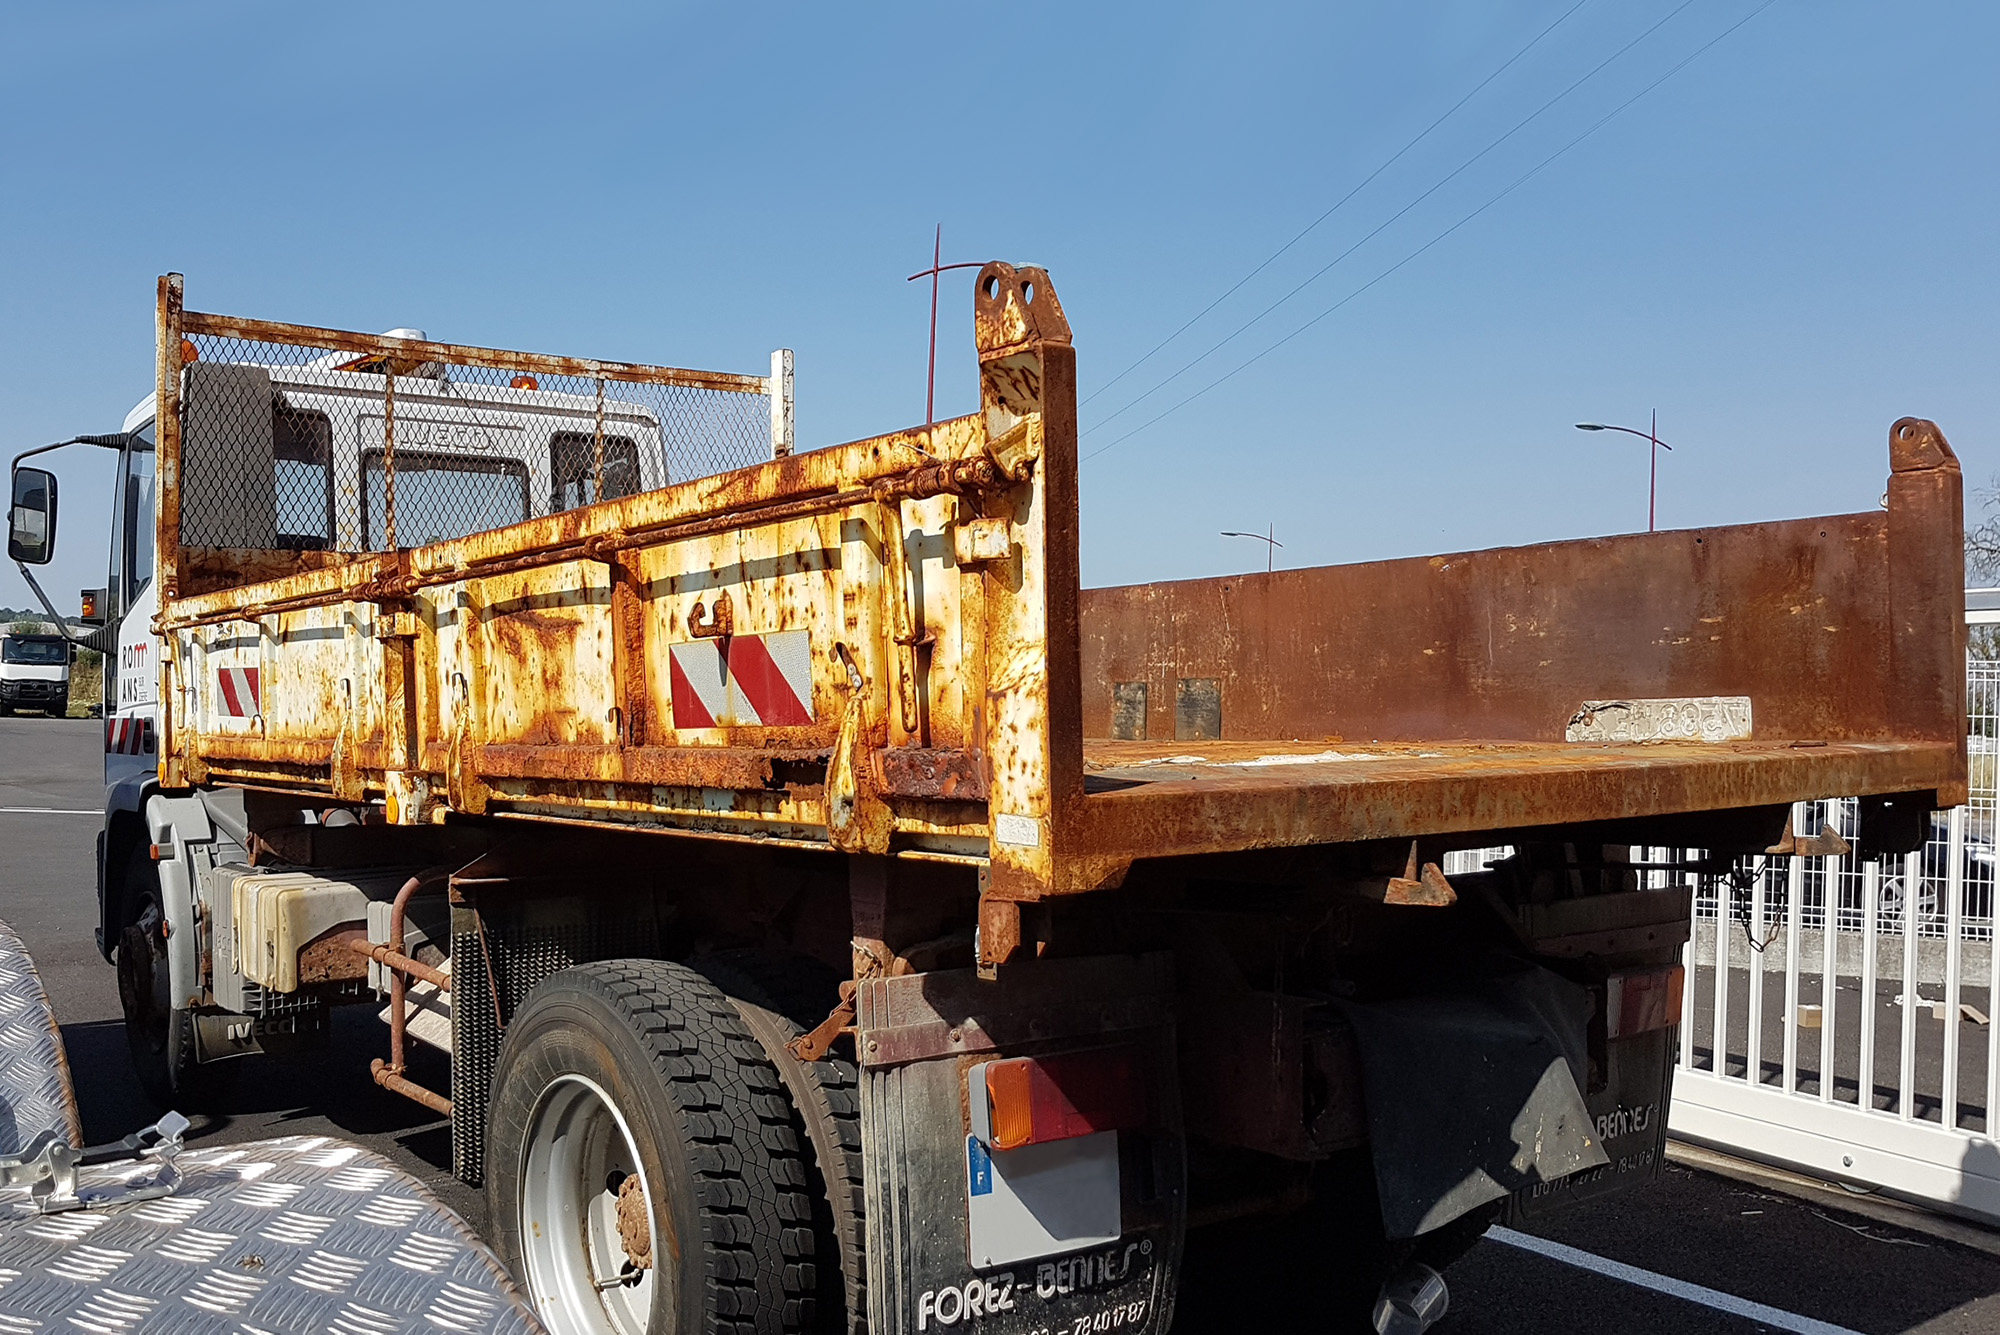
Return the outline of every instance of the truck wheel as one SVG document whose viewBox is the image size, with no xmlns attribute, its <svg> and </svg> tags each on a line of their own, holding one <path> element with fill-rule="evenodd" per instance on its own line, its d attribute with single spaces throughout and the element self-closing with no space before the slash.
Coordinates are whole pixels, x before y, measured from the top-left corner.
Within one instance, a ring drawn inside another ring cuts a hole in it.
<svg viewBox="0 0 2000 1335">
<path fill-rule="evenodd" d="M 193 1012 L 172 1005 L 158 876 L 146 844 L 140 843 L 128 860 L 125 885 L 137 912 L 120 934 L 117 958 L 117 977 L 129 1053 L 142 1086 L 161 1107 L 186 1112 L 210 1110 L 228 1094 L 236 1073 L 235 1060 L 205 1065 L 196 1062 Z"/>
<path fill-rule="evenodd" d="M 833 970 L 811 957 L 775 951 L 728 951 L 696 961 L 694 966 L 727 994 L 777 1070 L 798 1113 L 806 1148 L 819 1250 L 817 1310 L 821 1329 L 863 1335 L 867 1329 L 865 1262 L 865 1204 L 857 1066 L 846 1057 L 832 1052 L 818 1062 L 800 1062 L 785 1045 L 824 1021 L 839 999 L 839 979 Z"/>
<path fill-rule="evenodd" d="M 541 982 L 509 1024 L 493 1075 L 488 1122 L 487 1200 L 497 1247 L 553 1335 L 784 1335 L 809 1329 L 814 1320 L 815 1250 L 805 1161 L 782 1082 L 728 999 L 713 984 L 683 965 L 624 959 L 568 969 Z"/>
</svg>

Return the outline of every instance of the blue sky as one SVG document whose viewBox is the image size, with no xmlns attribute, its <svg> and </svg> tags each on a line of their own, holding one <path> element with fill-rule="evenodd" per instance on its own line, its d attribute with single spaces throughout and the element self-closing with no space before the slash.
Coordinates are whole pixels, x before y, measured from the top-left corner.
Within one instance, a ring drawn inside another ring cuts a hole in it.
<svg viewBox="0 0 2000 1335">
<path fill-rule="evenodd" d="M 150 382 L 153 277 L 178 268 L 194 308 L 374 330 L 409 324 L 454 341 L 759 373 L 776 345 L 795 347 L 801 445 L 868 436 L 922 419 L 928 292 L 903 278 L 926 263 L 940 221 L 948 258 L 1046 265 L 1075 327 L 1083 392 L 1098 390 L 1310 223 L 1561 15 L 1539 44 L 1215 311 L 1084 409 L 1084 571 L 1093 585 L 1260 568 L 1262 549 L 1217 531 L 1275 526 L 1285 565 L 1343 562 L 1644 528 L 1645 444 L 1571 429 L 1580 420 L 1661 424 L 1661 525 L 1690 526 L 1870 508 L 1882 492 L 1888 424 L 1907 412 L 1938 419 L 1980 486 L 1999 468 L 1994 233 L 2000 8 L 1974 4 L 1777 1 L 1445 238 L 1409 258 L 1762 3 L 1755 0 L 1388 0 L 1345 4 L 690 6 L 91 4 L 10 7 L 0 75 L 0 453 L 115 426 Z M 102 466 L 79 450 L 66 455 L 62 554 L 47 581 L 62 604 L 103 573 Z M 1635 37 L 1637 44 L 1222 349 L 1104 425 L 1096 425 L 1311 275 Z M 975 405 L 968 273 L 946 282 L 940 332 L 939 415 Z M 1346 304 L 1193 402 L 1150 419 L 1346 297 Z M 30 599 L 12 565 L 0 572 L 0 606 Z"/>
</svg>

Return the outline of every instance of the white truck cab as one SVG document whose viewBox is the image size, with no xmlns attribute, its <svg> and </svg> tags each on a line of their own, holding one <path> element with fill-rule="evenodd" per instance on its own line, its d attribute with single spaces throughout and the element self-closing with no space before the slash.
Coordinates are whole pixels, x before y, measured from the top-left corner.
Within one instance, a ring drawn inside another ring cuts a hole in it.
<svg viewBox="0 0 2000 1335">
<path fill-rule="evenodd" d="M 68 710 L 72 648 L 60 634 L 8 633 L 0 636 L 0 716 L 20 710 L 36 710 L 52 717 L 64 717 Z"/>
<path fill-rule="evenodd" d="M 394 500 L 385 483 L 384 366 L 344 354 L 328 353 L 289 366 L 201 357 L 185 368 L 189 393 L 231 398 L 239 406 L 232 457 L 184 472 L 181 495 L 183 531 L 219 548 L 362 551 L 422 545 L 668 484 L 669 454 L 658 417 L 639 403 L 541 387 L 533 376 L 515 376 L 509 384 L 452 378 L 436 364 L 404 369 L 394 377 Z M 126 414 L 119 437 L 81 439 L 118 448 L 109 566 L 99 611 L 103 618 L 106 824 L 100 839 L 100 948 L 109 959 L 132 909 L 119 886 L 156 838 L 146 808 L 157 788 L 159 641 L 151 626 L 156 614 L 155 396 L 149 393 Z M 423 330 L 396 329 L 388 336 L 423 340 Z"/>
</svg>

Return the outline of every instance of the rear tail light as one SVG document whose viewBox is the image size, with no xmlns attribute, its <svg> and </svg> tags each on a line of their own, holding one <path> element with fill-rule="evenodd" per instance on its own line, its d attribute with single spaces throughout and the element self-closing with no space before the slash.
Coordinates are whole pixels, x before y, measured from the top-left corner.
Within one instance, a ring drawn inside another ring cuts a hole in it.
<svg viewBox="0 0 2000 1335">
<path fill-rule="evenodd" d="M 1013 1058 L 985 1063 L 970 1072 L 969 1102 L 976 1136 L 992 1150 L 1003 1151 L 1144 1125 L 1147 1113 L 1143 1067 L 1136 1049 L 1112 1047 L 1039 1058 Z"/>
<path fill-rule="evenodd" d="M 1610 975 L 1606 985 L 1606 1037 L 1613 1040 L 1678 1025 L 1681 1019 L 1684 971 L 1679 965 L 1663 969 L 1637 970 Z"/>
</svg>

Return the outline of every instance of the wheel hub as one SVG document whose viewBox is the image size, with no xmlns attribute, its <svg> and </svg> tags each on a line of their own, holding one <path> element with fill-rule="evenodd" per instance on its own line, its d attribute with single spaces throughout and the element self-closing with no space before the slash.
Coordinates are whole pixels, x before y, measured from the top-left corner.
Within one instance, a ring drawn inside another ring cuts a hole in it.
<svg viewBox="0 0 2000 1335">
<path fill-rule="evenodd" d="M 635 1173 L 625 1176 L 616 1191 L 616 1217 L 619 1236 L 628 1262 L 635 1270 L 649 1270 L 653 1263 L 652 1242 L 648 1206 L 642 1180 Z"/>
</svg>

